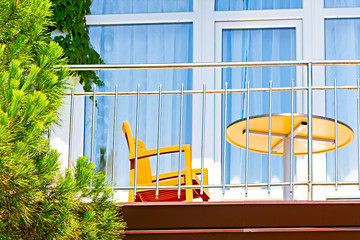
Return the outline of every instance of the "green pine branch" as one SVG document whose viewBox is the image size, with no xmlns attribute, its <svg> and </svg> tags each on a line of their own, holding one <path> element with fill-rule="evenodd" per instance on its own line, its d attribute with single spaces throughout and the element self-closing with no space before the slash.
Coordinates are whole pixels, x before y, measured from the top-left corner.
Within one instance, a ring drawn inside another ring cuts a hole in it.
<svg viewBox="0 0 360 240">
<path fill-rule="evenodd" d="M 94 171 L 94 166 L 84 157 L 79 158 L 71 171 L 62 172 L 60 168 L 59 153 L 51 149 L 46 135 L 46 130 L 52 127 L 58 120 L 59 111 L 62 105 L 64 93 L 69 87 L 67 80 L 70 75 L 69 70 L 65 68 L 53 69 L 53 65 L 63 65 L 67 63 L 64 57 L 64 51 L 56 42 L 52 41 L 47 31 L 52 24 L 50 17 L 52 13 L 50 0 L 1 0 L 0 5 L 0 56 L 0 239 L 121 239 L 125 225 L 120 214 L 120 208 L 111 201 L 112 197 L 111 187 L 107 183 L 104 175 Z"/>
</svg>

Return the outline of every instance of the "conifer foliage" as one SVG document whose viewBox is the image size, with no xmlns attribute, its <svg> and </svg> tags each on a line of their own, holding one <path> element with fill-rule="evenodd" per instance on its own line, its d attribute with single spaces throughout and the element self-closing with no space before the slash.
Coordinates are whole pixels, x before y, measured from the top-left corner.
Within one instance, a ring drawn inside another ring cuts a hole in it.
<svg viewBox="0 0 360 240">
<path fill-rule="evenodd" d="M 69 75 L 68 69 L 60 68 L 55 71 L 53 66 L 58 66 L 66 63 L 62 57 L 64 52 L 59 45 L 53 42 L 47 32 L 48 26 L 52 24 L 50 20 L 51 13 L 49 0 L 0 0 L 0 7 L 0 188 L 0 239 L 119 239 L 124 228 L 124 224 L 119 213 L 119 207 L 109 200 L 112 198 L 111 189 L 107 187 L 104 175 L 93 172 L 94 166 L 88 162 L 85 157 L 79 158 L 72 171 L 61 172 L 59 166 L 58 153 L 50 148 L 45 132 L 57 122 L 58 111 L 62 103 L 63 93 L 69 87 L 66 80 Z M 88 185 L 92 180 L 91 189 Z"/>
</svg>

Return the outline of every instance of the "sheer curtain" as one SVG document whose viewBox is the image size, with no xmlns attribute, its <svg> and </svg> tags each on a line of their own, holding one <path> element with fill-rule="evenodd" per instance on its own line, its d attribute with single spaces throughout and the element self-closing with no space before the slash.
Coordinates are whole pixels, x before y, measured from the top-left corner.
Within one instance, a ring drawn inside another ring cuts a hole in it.
<svg viewBox="0 0 360 240">
<path fill-rule="evenodd" d="M 114 26 L 90 26 L 90 33 L 91 42 L 106 63 L 155 63 L 192 62 L 192 24 L 188 23 L 175 24 L 124 25 Z M 183 82 L 185 89 L 192 89 L 192 70 L 184 69 L 170 70 L 100 71 L 99 76 L 106 84 L 97 91 L 113 91 L 116 83 L 119 91 L 137 91 L 137 85 L 141 84 L 141 91 L 158 91 L 159 84 L 163 84 L 163 90 L 179 90 Z M 110 173 L 112 160 L 113 124 L 113 109 L 114 97 L 97 97 L 95 137 L 95 163 L 98 170 L 105 170 Z M 135 133 L 136 105 L 136 96 L 119 96 L 117 114 L 115 181 L 117 186 L 128 186 L 129 176 L 129 168 L 128 151 L 125 139 L 121 129 L 122 121 L 129 121 L 134 135 Z M 139 138 L 144 141 L 148 149 L 157 148 L 158 95 L 141 95 L 140 105 Z M 178 145 L 179 133 L 179 117 L 180 99 L 179 95 L 163 95 L 161 126 L 161 146 Z M 191 96 L 187 95 L 184 100 L 184 124 L 183 143 L 191 144 Z M 85 116 L 85 155 L 90 156 L 92 100 L 87 98 Z M 178 156 L 166 156 L 161 158 L 160 172 L 176 170 Z M 151 163 L 155 172 L 154 163 L 155 159 L 151 159 Z"/>
<path fill-rule="evenodd" d="M 358 0 L 325 0 L 324 4 L 325 6 L 325 8 L 329 8 L 346 7 L 360 7 L 360 1 Z"/>
<path fill-rule="evenodd" d="M 91 7 L 91 14 L 118 14 L 141 13 L 149 13 L 172 12 L 193 12 L 193 0 L 93 0 Z"/>
<path fill-rule="evenodd" d="M 273 29 L 239 29 L 223 30 L 223 55 L 222 60 L 227 62 L 236 61 L 263 61 L 292 60 L 296 60 L 295 28 L 275 28 Z M 224 69 L 222 78 L 223 86 L 227 81 L 229 88 L 237 89 L 246 88 L 246 82 L 250 81 L 250 88 L 268 87 L 271 79 L 273 82 L 273 87 L 278 87 L 291 86 L 291 80 L 296 80 L 296 71 L 295 67 L 260 67 L 256 68 L 234 68 Z M 245 151 L 228 143 L 227 144 L 227 181 L 231 183 L 244 183 Z M 266 182 L 267 176 L 267 155 L 258 153 L 250 152 L 249 157 L 249 183 L 253 183 Z M 236 120 L 246 117 L 246 95 L 242 93 L 229 94 L 228 101 L 228 107 L 227 125 Z M 269 93 L 250 93 L 250 116 L 269 113 Z M 272 108 L 273 113 L 287 113 L 291 111 L 290 104 L 290 92 L 273 92 L 272 99 L 273 103 Z M 272 156 L 272 181 L 275 182 L 282 179 L 282 158 L 278 156 Z"/>
<path fill-rule="evenodd" d="M 337 59 L 360 59 L 360 19 L 327 19 L 325 22 L 325 57 L 330 60 Z M 357 158 L 356 107 L 356 102 L 357 96 L 356 91 L 337 91 L 337 99 L 338 119 L 348 125 L 354 130 L 355 138 L 353 142 L 349 145 L 338 151 L 339 167 L 339 180 L 344 181 L 357 181 Z M 328 66 L 326 69 L 326 84 L 330 86 L 334 86 L 334 79 L 337 78 L 337 85 L 342 86 L 356 86 L 358 77 L 360 78 L 360 66 Z M 327 176 L 328 180 L 335 181 L 334 152 L 327 153 Z M 326 91 L 326 115 L 330 117 L 334 117 L 334 96 L 333 91 Z"/>
<path fill-rule="evenodd" d="M 274 9 L 281 9 L 298 8 L 302 8 L 302 0 L 216 0 L 215 3 L 215 10 L 218 11 L 239 10 L 253 10 Z"/>
</svg>

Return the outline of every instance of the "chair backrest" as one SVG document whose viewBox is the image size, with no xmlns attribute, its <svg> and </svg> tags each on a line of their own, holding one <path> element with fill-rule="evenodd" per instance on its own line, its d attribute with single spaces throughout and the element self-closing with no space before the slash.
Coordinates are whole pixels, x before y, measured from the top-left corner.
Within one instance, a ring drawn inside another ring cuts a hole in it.
<svg viewBox="0 0 360 240">
<path fill-rule="evenodd" d="M 149 158 L 140 158 L 142 159 L 138 159 L 137 166 L 137 184 L 140 185 L 146 185 L 151 183 L 151 168 Z M 126 140 L 128 145 L 129 153 L 130 154 L 135 154 L 136 149 L 135 147 L 136 139 L 133 137 L 130 126 L 128 122 L 129 121 L 124 121 L 123 124 L 122 129 L 125 135 Z M 133 186 L 135 163 L 134 159 L 130 160 L 131 164 L 130 165 L 130 186 Z M 143 141 L 138 140 L 138 154 L 145 151 L 147 150 Z"/>
<path fill-rule="evenodd" d="M 135 154 L 135 139 L 132 134 L 130 126 L 128 122 L 129 121 L 124 121 L 122 126 L 122 130 L 125 136 L 127 143 L 129 151 L 129 154 Z"/>
</svg>

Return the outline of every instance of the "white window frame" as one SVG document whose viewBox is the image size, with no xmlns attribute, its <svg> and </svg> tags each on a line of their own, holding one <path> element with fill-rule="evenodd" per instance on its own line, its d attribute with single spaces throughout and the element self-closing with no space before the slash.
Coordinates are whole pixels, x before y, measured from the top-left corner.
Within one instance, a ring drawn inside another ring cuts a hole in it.
<svg viewBox="0 0 360 240">
<path fill-rule="evenodd" d="M 223 44 L 222 42 L 223 30 L 234 29 L 268 29 L 295 28 L 296 34 L 296 60 L 301 60 L 303 52 L 302 39 L 302 20 L 272 20 L 270 21 L 259 21 L 237 22 L 220 22 L 216 23 L 215 48 L 216 49 L 215 56 L 215 62 L 222 62 L 222 49 Z M 214 116 L 216 124 L 215 131 L 216 146 L 221 146 L 221 121 L 222 117 L 221 102 L 221 98 L 217 97 L 215 104 L 215 114 Z M 215 72 L 214 84 L 216 89 L 222 89 L 222 73 L 221 69 L 216 69 Z M 298 67 L 296 74 L 296 79 L 293 80 L 298 81 L 297 85 L 302 86 L 306 85 L 306 78 L 303 78 L 303 72 L 301 71 L 302 67 Z M 215 158 L 215 162 L 221 162 L 221 149 L 216 147 Z M 302 102 L 303 95 L 298 94 L 297 105 L 297 109 L 303 109 Z"/>
</svg>

